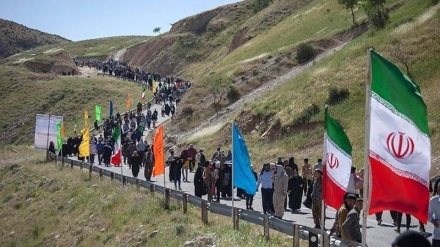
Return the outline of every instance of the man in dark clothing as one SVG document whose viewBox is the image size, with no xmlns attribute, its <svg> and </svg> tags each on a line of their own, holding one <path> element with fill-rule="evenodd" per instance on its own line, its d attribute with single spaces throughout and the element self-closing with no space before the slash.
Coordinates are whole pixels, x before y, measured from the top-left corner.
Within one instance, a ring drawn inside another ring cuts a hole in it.
<svg viewBox="0 0 440 247">
<path fill-rule="evenodd" d="M 110 160 L 113 152 L 113 148 L 111 146 L 109 142 L 107 142 L 104 147 L 103 150 L 103 155 L 104 163 L 106 167 L 110 166 Z"/>
<path fill-rule="evenodd" d="M 144 175 L 146 179 L 146 181 L 151 181 L 151 179 L 154 163 L 154 159 L 153 154 L 151 149 L 147 144 L 147 148 L 144 157 L 144 167 L 145 165 Z"/>
<path fill-rule="evenodd" d="M 290 157 L 288 162 L 290 167 L 293 169 L 291 170 L 295 170 L 299 171 L 298 168 L 298 167 L 294 160 L 294 159 L 293 155 L 292 157 Z"/>
<path fill-rule="evenodd" d="M 98 159 L 98 165 L 101 165 L 102 161 L 103 151 L 104 153 L 104 148 L 105 144 L 102 141 L 102 139 L 98 139 L 97 147 Z"/>
<path fill-rule="evenodd" d="M 131 164 L 132 174 L 134 178 L 137 178 L 138 174 L 139 174 L 140 168 L 142 161 L 142 157 L 140 156 L 139 155 L 137 151 L 134 151 L 132 155 L 131 162 Z"/>
</svg>

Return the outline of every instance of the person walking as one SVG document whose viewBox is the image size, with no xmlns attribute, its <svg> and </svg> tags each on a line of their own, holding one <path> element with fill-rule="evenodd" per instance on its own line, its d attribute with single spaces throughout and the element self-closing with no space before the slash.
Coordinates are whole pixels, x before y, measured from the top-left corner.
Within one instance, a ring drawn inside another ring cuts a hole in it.
<svg viewBox="0 0 440 247">
<path fill-rule="evenodd" d="M 276 165 L 276 169 L 273 174 L 272 176 L 273 186 L 274 188 L 273 201 L 275 212 L 275 217 L 281 219 L 282 219 L 284 212 L 284 204 L 285 198 L 287 194 L 288 184 L 288 177 L 282 165 Z"/>
<path fill-rule="evenodd" d="M 138 153 L 137 151 L 134 151 L 131 158 L 131 164 L 132 174 L 134 178 L 137 178 L 139 173 L 141 164 L 142 162 L 142 158 Z"/>
<path fill-rule="evenodd" d="M 308 187 L 310 187 L 311 183 L 312 183 L 313 175 L 313 170 L 311 164 L 308 163 L 308 158 L 305 158 L 303 162 L 304 162 L 303 166 L 302 167 L 301 176 L 304 178 L 305 182 L 304 193 L 307 193 Z"/>
<path fill-rule="evenodd" d="M 291 208 L 291 213 L 293 213 L 296 211 L 301 209 L 301 205 L 304 187 L 304 180 L 299 174 L 297 170 L 293 170 L 293 175 L 289 180 L 288 185 L 289 205 L 290 210 Z"/>
<path fill-rule="evenodd" d="M 154 157 L 151 148 L 147 145 L 146 151 L 144 157 L 144 164 L 145 168 L 144 170 L 144 174 L 146 181 L 151 181 L 151 178 L 154 165 Z"/>
<path fill-rule="evenodd" d="M 264 164 L 259 176 L 258 175 L 257 189 L 261 186 L 261 193 L 262 201 L 263 213 L 265 214 L 269 214 L 273 212 L 274 212 L 273 199 L 273 187 L 272 176 L 273 172 L 271 169 L 271 164 L 267 163 L 265 164 Z"/>
<path fill-rule="evenodd" d="M 341 235 L 343 240 L 348 240 L 355 241 L 361 243 L 362 241 L 362 236 L 359 222 L 360 216 L 360 211 L 362 210 L 363 206 L 363 199 L 361 198 L 357 198 L 354 206 L 349 212 L 344 222 L 341 227 Z"/>
<path fill-rule="evenodd" d="M 204 167 L 200 164 L 199 164 L 194 175 L 193 181 L 194 185 L 194 195 L 201 198 L 203 196 L 204 184 L 203 177 Z"/>
<path fill-rule="evenodd" d="M 322 204 L 321 206 L 322 196 L 322 171 L 318 169 L 317 168 L 314 172 L 314 176 L 315 178 L 311 186 L 312 186 L 312 191 L 311 195 L 312 201 L 312 214 L 315 225 L 315 228 L 320 229 L 323 219 L 321 219 L 321 210 Z"/>
</svg>

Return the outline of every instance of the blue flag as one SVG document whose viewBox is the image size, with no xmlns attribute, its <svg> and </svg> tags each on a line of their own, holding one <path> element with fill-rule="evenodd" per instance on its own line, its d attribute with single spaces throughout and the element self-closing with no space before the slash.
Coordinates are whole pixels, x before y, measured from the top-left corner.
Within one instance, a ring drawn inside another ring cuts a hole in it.
<svg viewBox="0 0 440 247">
<path fill-rule="evenodd" d="M 109 104 L 109 116 L 113 116 L 113 103 L 110 99 Z"/>
<path fill-rule="evenodd" d="M 233 166 L 233 185 L 246 191 L 247 194 L 251 195 L 255 195 L 257 189 L 255 176 L 252 170 L 250 159 L 246 143 L 238 129 L 236 125 L 233 123 L 232 132 L 233 139 L 232 141 L 233 145 L 232 149 L 233 161 L 232 168 Z"/>
</svg>

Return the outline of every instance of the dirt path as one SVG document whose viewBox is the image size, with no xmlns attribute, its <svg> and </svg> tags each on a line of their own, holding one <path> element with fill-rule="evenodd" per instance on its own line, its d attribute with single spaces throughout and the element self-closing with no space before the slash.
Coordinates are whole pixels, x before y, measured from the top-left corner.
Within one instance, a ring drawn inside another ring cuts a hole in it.
<svg viewBox="0 0 440 247">
<path fill-rule="evenodd" d="M 266 83 L 262 86 L 256 89 L 249 94 L 245 95 L 239 100 L 233 104 L 225 108 L 218 113 L 210 117 L 205 121 L 203 122 L 197 127 L 190 131 L 181 133 L 176 137 L 178 143 L 183 141 L 187 138 L 190 138 L 197 133 L 198 135 L 205 132 L 209 133 L 208 129 L 212 128 L 212 126 L 221 126 L 231 121 L 234 116 L 240 112 L 245 104 L 254 101 L 266 93 L 287 82 L 294 78 L 300 74 L 305 70 L 311 67 L 314 63 L 319 61 L 324 58 L 329 56 L 338 51 L 347 43 L 343 42 L 336 46 L 328 49 L 322 53 L 318 55 L 315 59 L 307 63 L 300 66 L 294 68 L 287 73 Z"/>
<path fill-rule="evenodd" d="M 98 71 L 97 70 L 96 68 L 82 67 L 78 67 L 78 68 L 81 73 L 78 77 L 83 78 L 88 78 L 97 76 Z"/>
</svg>

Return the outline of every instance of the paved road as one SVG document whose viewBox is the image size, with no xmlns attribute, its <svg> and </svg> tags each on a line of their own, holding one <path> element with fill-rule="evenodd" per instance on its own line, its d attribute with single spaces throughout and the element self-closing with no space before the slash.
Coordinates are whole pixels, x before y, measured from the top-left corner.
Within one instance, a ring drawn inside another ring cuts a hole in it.
<svg viewBox="0 0 440 247">
<path fill-rule="evenodd" d="M 392 220 L 390 216 L 389 212 L 384 212 L 382 225 L 378 226 L 374 215 L 369 216 L 367 222 L 367 243 L 369 247 L 388 247 L 397 235 L 392 224 Z M 300 212 L 293 214 L 287 210 L 282 219 L 288 220 L 303 225 L 313 227 L 314 225 L 311 210 L 307 208 L 303 207 Z M 132 173 L 127 164 L 121 167 L 111 167 L 99 166 L 100 168 L 124 175 L 125 176 L 132 177 Z M 174 183 L 168 181 L 168 168 L 166 168 L 165 177 L 161 175 L 153 178 L 156 184 L 168 188 L 174 189 Z M 189 182 L 182 182 L 181 187 L 184 192 L 194 195 L 194 190 L 193 179 L 194 173 L 189 173 Z M 332 208 L 326 208 L 326 217 L 325 228 L 330 229 L 333 225 L 335 214 L 335 210 Z M 254 210 L 262 212 L 262 201 L 260 192 L 257 192 L 254 198 L 253 206 Z M 170 119 L 168 117 L 161 117 L 160 115 L 161 105 L 153 105 L 152 110 L 157 109 L 159 113 L 158 124 L 160 124 Z M 236 199 L 234 201 L 234 206 L 242 209 L 246 209 L 245 200 Z M 418 231 L 418 221 L 414 218 L 412 218 L 411 225 L 411 229 Z M 220 203 L 232 206 L 232 199 L 226 199 L 224 200 L 220 200 Z M 432 224 L 428 224 L 426 227 L 427 232 L 432 233 L 433 228 Z M 406 220 L 405 215 L 402 220 L 402 233 L 406 228 L 405 224 Z M 144 180 L 143 173 L 143 169 L 141 169 L 138 178 Z M 145 130 L 143 139 L 147 135 L 154 130 Z M 207 200 L 207 195 L 203 197 Z"/>
</svg>

